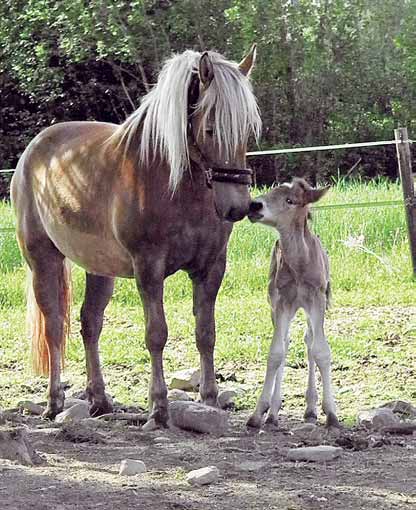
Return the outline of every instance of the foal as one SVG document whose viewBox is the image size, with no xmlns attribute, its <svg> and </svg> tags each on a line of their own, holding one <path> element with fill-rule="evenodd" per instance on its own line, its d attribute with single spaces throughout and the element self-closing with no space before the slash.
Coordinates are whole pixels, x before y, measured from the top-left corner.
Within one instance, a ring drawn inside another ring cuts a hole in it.
<svg viewBox="0 0 416 510">
<path fill-rule="evenodd" d="M 318 398 L 315 379 L 315 363 L 320 370 L 323 386 L 323 409 L 326 415 L 326 426 L 339 426 L 331 385 L 331 357 L 330 348 L 324 333 L 324 314 L 328 304 L 330 293 L 329 266 L 327 255 L 318 238 L 308 229 L 309 204 L 317 201 L 326 193 L 328 188 L 314 189 L 305 180 L 296 178 L 291 184 L 284 184 L 257 198 L 250 204 L 249 220 L 277 228 L 281 238 L 276 242 L 272 255 L 269 279 L 269 300 L 271 305 L 274 334 L 268 358 L 266 375 L 263 389 L 255 410 L 246 425 L 259 428 L 264 414 L 268 410 L 267 423 L 277 423 L 278 413 L 282 403 L 281 387 L 285 361 L 289 343 L 289 326 L 298 308 L 304 308 L 308 318 L 308 328 L 304 338 L 307 347 L 309 367 L 308 386 L 306 393 L 307 406 L 304 417 L 306 422 L 317 422 L 317 402 Z"/>
</svg>

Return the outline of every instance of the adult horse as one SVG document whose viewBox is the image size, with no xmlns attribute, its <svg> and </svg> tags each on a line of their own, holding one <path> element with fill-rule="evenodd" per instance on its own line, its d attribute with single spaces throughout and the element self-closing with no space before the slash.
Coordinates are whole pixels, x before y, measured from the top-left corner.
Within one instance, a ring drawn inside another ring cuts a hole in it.
<svg viewBox="0 0 416 510">
<path fill-rule="evenodd" d="M 152 372 L 149 394 L 151 417 L 160 425 L 166 425 L 168 418 L 167 390 L 164 378 L 162 356 L 167 337 L 163 300 L 164 279 L 182 268 L 192 279 L 196 322 L 196 340 L 201 362 L 200 394 L 204 402 L 215 406 L 217 394 L 213 360 L 215 337 L 214 306 L 225 268 L 227 243 L 234 223 L 248 213 L 250 172 L 245 166 L 246 143 L 250 132 L 259 133 L 260 121 L 257 104 L 248 79 L 255 57 L 255 45 L 239 65 L 213 52 L 200 53 L 189 51 L 173 57 L 165 63 L 154 88 L 144 97 L 140 107 L 122 125 L 94 122 L 72 122 L 57 124 L 42 131 L 28 146 L 19 161 L 12 183 L 12 199 L 17 217 L 17 237 L 23 255 L 31 270 L 33 295 L 32 334 L 32 356 L 37 373 L 49 373 L 48 400 L 45 417 L 52 418 L 64 408 L 64 393 L 60 383 L 61 362 L 69 318 L 69 279 L 67 258 L 86 270 L 86 290 L 81 312 L 81 331 L 86 354 L 88 396 L 92 416 L 111 411 L 100 366 L 98 340 L 102 327 L 104 310 L 112 294 L 115 277 L 135 278 L 144 309 L 146 344 L 151 356 Z"/>
</svg>

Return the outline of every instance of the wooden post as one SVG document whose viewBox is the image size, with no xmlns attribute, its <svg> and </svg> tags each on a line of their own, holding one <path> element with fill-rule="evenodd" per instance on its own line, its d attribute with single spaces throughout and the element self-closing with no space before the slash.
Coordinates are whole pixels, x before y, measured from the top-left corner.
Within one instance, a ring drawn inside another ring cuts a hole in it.
<svg viewBox="0 0 416 510">
<path fill-rule="evenodd" d="M 412 170 L 410 144 L 409 143 L 407 129 L 405 128 L 399 128 L 395 130 L 395 136 L 399 171 L 402 185 L 408 230 L 408 235 L 412 261 L 413 273 L 414 277 L 416 277 L 416 199 L 414 191 L 414 183 Z"/>
</svg>

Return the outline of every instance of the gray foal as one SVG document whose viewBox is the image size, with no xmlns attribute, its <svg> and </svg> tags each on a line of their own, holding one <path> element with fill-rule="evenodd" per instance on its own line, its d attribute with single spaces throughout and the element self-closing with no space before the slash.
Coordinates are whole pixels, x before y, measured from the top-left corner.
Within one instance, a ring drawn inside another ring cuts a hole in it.
<svg viewBox="0 0 416 510">
<path fill-rule="evenodd" d="M 286 356 L 289 344 L 289 329 L 291 321 L 299 308 L 303 308 L 307 314 L 308 328 L 304 338 L 307 348 L 309 369 L 306 401 L 305 422 L 316 422 L 318 397 L 315 378 L 315 363 L 320 370 L 323 387 L 323 399 L 322 406 L 327 418 L 326 425 L 339 427 L 331 384 L 331 353 L 324 331 L 324 314 L 329 302 L 330 290 L 329 267 L 328 257 L 319 240 L 308 228 L 309 204 L 317 201 L 327 192 L 328 188 L 314 189 L 305 180 L 296 178 L 291 184 L 284 184 L 257 198 L 251 203 L 249 217 L 252 222 L 258 222 L 276 228 L 280 236 L 274 247 L 271 261 L 268 290 L 274 328 L 274 333 L 268 358 L 264 386 L 255 410 L 246 425 L 257 428 L 261 426 L 263 416 L 268 410 L 267 423 L 277 423 L 278 413 L 282 403 L 281 387 Z"/>
</svg>

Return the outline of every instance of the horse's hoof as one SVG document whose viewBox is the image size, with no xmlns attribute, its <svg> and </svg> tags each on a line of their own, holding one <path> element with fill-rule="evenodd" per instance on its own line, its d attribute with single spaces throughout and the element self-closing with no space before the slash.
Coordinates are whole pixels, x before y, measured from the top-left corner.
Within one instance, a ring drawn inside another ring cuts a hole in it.
<svg viewBox="0 0 416 510">
<path fill-rule="evenodd" d="M 53 421 L 58 414 L 63 411 L 63 406 L 62 409 L 58 409 L 57 407 L 48 405 L 44 412 L 41 415 L 43 419 L 49 420 Z"/>
<path fill-rule="evenodd" d="M 334 429 L 341 429 L 342 427 L 337 417 L 334 413 L 329 413 L 327 416 L 326 424 L 326 428 L 329 430 Z"/>
<path fill-rule="evenodd" d="M 261 421 L 263 420 L 256 415 L 254 414 L 247 420 L 246 425 L 247 427 L 255 429 L 259 429 L 261 426 Z"/>
<path fill-rule="evenodd" d="M 90 416 L 92 417 L 96 417 L 113 412 L 113 406 L 107 400 L 103 400 L 101 401 L 93 401 L 89 409 Z"/>
</svg>

